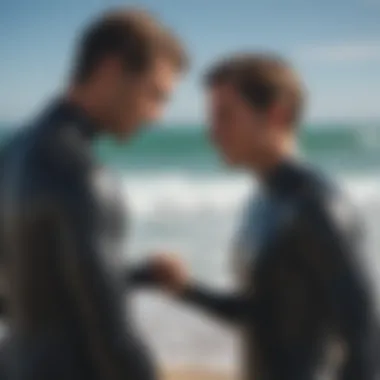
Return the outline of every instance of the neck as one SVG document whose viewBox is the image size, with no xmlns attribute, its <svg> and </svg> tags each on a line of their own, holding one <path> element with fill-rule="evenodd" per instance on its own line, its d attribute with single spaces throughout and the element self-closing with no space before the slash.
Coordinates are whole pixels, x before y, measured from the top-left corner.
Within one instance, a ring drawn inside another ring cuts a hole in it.
<svg viewBox="0 0 380 380">
<path fill-rule="evenodd" d="M 294 159 L 296 155 L 296 149 L 294 141 L 292 138 L 287 138 L 282 140 L 280 144 L 276 144 L 272 149 L 262 156 L 260 160 L 255 162 L 250 165 L 251 170 L 261 177 L 265 177 L 274 170 L 280 165 L 284 162 Z"/>
<path fill-rule="evenodd" d="M 101 124 L 102 126 L 101 108 L 98 101 L 88 89 L 80 86 L 73 86 L 69 88 L 64 96 L 64 99 L 71 104 L 77 107 L 85 113 L 100 129 Z"/>
</svg>

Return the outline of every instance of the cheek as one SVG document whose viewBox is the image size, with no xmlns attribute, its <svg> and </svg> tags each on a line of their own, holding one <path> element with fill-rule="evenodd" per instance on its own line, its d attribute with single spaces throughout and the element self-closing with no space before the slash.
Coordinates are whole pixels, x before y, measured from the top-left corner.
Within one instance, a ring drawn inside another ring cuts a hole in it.
<svg viewBox="0 0 380 380">
<path fill-rule="evenodd" d="M 243 159 L 250 155 L 255 143 L 255 137 L 253 132 L 251 128 L 244 125 L 241 125 L 236 129 L 233 141 L 234 141 L 234 146 L 236 157 Z"/>
<path fill-rule="evenodd" d="M 230 126 L 224 122 L 214 122 L 211 124 L 210 133 L 210 138 L 218 147 L 225 148 L 231 140 L 232 136 L 232 130 L 231 126 Z"/>
<path fill-rule="evenodd" d="M 127 99 L 127 97 L 121 97 L 113 104 L 114 114 L 116 119 L 115 120 L 116 127 L 120 133 L 127 134 L 133 132 L 137 119 L 136 108 L 133 99 Z"/>
<path fill-rule="evenodd" d="M 135 101 L 134 107 L 134 111 L 143 122 L 154 122 L 158 120 L 162 116 L 164 108 L 164 103 L 158 100 L 151 96 L 142 95 L 137 99 Z"/>
<path fill-rule="evenodd" d="M 224 153 L 231 158 L 236 157 L 244 150 L 245 150 L 243 146 L 246 141 L 245 137 L 238 125 L 232 124 L 230 125 L 220 125 L 211 129 L 211 135 L 212 139 L 217 147 Z"/>
<path fill-rule="evenodd" d="M 122 110 L 121 111 L 124 116 L 124 119 L 129 120 L 133 122 L 135 122 L 141 117 L 143 104 L 142 99 L 142 98 L 137 91 L 132 92 L 132 90 L 130 93 L 126 94 L 125 95 L 123 102 Z"/>
</svg>

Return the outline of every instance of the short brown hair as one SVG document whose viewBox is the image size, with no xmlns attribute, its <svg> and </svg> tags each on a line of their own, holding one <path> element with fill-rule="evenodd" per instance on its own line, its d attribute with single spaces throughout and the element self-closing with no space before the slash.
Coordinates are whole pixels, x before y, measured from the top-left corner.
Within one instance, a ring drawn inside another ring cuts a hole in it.
<svg viewBox="0 0 380 380">
<path fill-rule="evenodd" d="M 98 64 L 106 57 L 112 55 L 120 57 L 126 68 L 137 73 L 146 70 L 157 56 L 164 56 L 172 62 L 174 67 L 180 71 L 186 70 L 188 63 L 188 58 L 182 46 L 177 37 L 154 17 L 146 11 L 135 9 L 121 9 L 108 12 L 87 27 L 83 34 L 78 47 L 77 61 L 74 71 L 74 82 L 85 82 Z"/>
<path fill-rule="evenodd" d="M 250 54 L 237 54 L 230 57 L 219 62 L 215 65 L 206 73 L 205 80 L 206 85 L 211 87 L 217 84 L 226 83 L 230 83 L 236 87 L 241 95 L 255 108 L 265 111 L 277 100 L 282 99 L 286 102 L 289 108 L 289 123 L 298 123 L 302 115 L 305 101 L 305 95 L 303 85 L 290 64 L 280 57 L 271 53 L 252 53 Z"/>
</svg>

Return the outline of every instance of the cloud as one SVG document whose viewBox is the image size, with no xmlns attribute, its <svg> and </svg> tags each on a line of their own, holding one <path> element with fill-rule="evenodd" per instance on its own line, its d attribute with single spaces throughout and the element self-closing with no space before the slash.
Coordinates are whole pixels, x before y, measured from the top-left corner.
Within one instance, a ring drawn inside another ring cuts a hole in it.
<svg viewBox="0 0 380 380">
<path fill-rule="evenodd" d="M 341 63 L 345 62 L 356 63 L 380 61 L 380 40 L 377 41 L 349 42 L 337 44 L 317 45 L 310 45 L 302 48 L 296 53 L 296 57 L 304 61 L 309 61 L 331 63 Z"/>
</svg>

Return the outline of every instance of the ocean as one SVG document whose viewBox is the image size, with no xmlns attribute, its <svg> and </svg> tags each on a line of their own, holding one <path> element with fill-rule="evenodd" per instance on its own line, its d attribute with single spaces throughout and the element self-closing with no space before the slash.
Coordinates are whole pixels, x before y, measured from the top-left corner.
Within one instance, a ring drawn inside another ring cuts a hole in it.
<svg viewBox="0 0 380 380">
<path fill-rule="evenodd" d="M 182 126 L 172 127 L 162 126 L 146 131 L 126 146 L 119 145 L 107 140 L 98 141 L 94 148 L 101 162 L 113 168 L 122 177 L 126 208 L 130 216 L 125 241 L 125 253 L 129 260 L 138 261 L 146 257 L 154 250 L 168 250 L 179 253 L 188 265 L 194 279 L 217 288 L 228 288 L 233 286 L 233 274 L 231 270 L 231 240 L 244 207 L 244 200 L 255 188 L 255 179 L 244 173 L 232 171 L 221 163 L 215 151 L 208 141 L 206 129 L 199 126 Z M 299 142 L 300 155 L 332 176 L 348 193 L 357 205 L 363 218 L 366 235 L 365 251 L 375 278 L 380 272 L 379 247 L 380 215 L 380 123 L 340 125 L 332 123 L 304 128 L 301 132 Z M 158 293 L 149 293 L 137 291 L 133 303 L 138 327 L 160 362 L 166 365 L 187 365 L 236 371 L 239 353 L 239 331 L 217 323 L 198 311 L 177 303 Z"/>
</svg>

